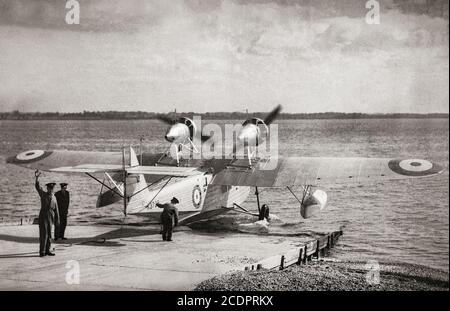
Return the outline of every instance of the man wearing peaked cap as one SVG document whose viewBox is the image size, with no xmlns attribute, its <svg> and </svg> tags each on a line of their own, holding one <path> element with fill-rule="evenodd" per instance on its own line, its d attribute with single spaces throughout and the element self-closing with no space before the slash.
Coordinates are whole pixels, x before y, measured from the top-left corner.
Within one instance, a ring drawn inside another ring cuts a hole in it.
<svg viewBox="0 0 450 311">
<path fill-rule="evenodd" d="M 67 189 L 67 183 L 60 183 L 61 190 L 58 191 L 54 194 L 57 200 L 60 220 L 59 218 L 59 225 L 55 225 L 55 240 L 61 239 L 66 240 L 65 234 L 65 230 L 67 225 L 67 219 L 70 199 L 70 195 Z"/>
<path fill-rule="evenodd" d="M 158 207 L 163 208 L 163 212 L 161 214 L 161 222 L 163 227 L 162 232 L 162 237 L 164 241 L 172 241 L 173 228 L 178 225 L 178 210 L 174 205 L 179 204 L 179 200 L 173 196 L 170 203 L 163 204 L 157 203 L 156 204 Z"/>
<path fill-rule="evenodd" d="M 51 243 L 51 230 L 54 223 L 58 224 L 58 208 L 57 201 L 53 193 L 54 189 L 55 183 L 47 183 L 46 185 L 47 191 L 45 191 L 40 187 L 39 180 L 40 173 L 37 169 L 35 172 L 35 187 L 40 197 L 41 201 L 41 207 L 39 215 L 39 230 L 40 250 L 39 248 L 40 257 L 49 256 L 54 256 L 55 254 L 50 251 Z"/>
</svg>

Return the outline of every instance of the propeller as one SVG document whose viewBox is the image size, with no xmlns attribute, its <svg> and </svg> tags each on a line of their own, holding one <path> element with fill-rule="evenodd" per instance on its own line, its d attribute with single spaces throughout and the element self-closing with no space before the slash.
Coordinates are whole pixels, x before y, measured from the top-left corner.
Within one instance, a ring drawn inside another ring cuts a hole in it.
<svg viewBox="0 0 450 311">
<path fill-rule="evenodd" d="M 208 140 L 213 136 L 209 135 L 203 135 L 202 133 L 201 137 L 201 141 L 204 142 Z"/>
<path fill-rule="evenodd" d="M 276 107 L 265 117 L 264 122 L 265 124 L 269 126 L 277 117 L 279 114 L 283 106 L 279 105 Z"/>
<path fill-rule="evenodd" d="M 169 125 L 172 125 L 176 123 L 177 121 L 177 119 L 173 117 L 166 115 L 157 115 L 157 119 Z"/>
<path fill-rule="evenodd" d="M 266 116 L 264 120 L 256 118 L 251 118 L 244 122 L 243 127 L 239 135 L 247 138 L 239 138 L 242 140 L 244 139 L 244 143 L 252 140 L 256 141 L 256 146 L 263 140 L 259 136 L 259 132 L 256 125 L 263 123 L 268 127 L 278 116 L 283 106 L 278 105 L 268 114 Z M 236 142 L 233 145 L 233 155 L 235 155 L 237 151 L 238 146 Z"/>
</svg>

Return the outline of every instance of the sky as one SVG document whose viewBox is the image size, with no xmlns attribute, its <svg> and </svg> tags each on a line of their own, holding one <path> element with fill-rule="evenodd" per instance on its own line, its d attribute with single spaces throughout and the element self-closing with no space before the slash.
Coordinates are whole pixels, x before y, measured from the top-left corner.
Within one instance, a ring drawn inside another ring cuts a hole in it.
<svg viewBox="0 0 450 311">
<path fill-rule="evenodd" d="M 65 24 L 66 0 L 0 0 L 0 111 L 44 112 L 49 111 L 69 112 L 114 110 L 168 112 L 173 110 L 189 112 L 230 111 L 268 111 L 278 104 L 282 104 L 285 112 L 294 112 L 429 113 L 449 111 L 449 83 L 448 0 L 380 0 L 380 24 L 366 24 L 366 0 L 184 0 L 80 0 L 80 25 Z"/>
</svg>

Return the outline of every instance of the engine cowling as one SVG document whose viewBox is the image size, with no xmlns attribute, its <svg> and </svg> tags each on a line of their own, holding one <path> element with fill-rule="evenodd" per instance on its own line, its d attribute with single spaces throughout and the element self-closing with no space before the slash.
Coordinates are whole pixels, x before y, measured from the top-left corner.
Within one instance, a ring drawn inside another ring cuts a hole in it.
<svg viewBox="0 0 450 311">
<path fill-rule="evenodd" d="M 257 146 L 261 142 L 262 138 L 262 130 L 265 137 L 268 133 L 268 127 L 262 119 L 258 118 L 249 118 L 242 124 L 242 128 L 239 132 L 237 137 L 239 141 L 247 145 Z"/>
<path fill-rule="evenodd" d="M 185 117 L 180 117 L 182 118 L 177 119 L 175 123 L 169 127 L 165 135 L 165 139 L 169 142 L 182 143 L 189 139 L 193 140 L 193 138 L 196 132 L 196 127 L 194 122 L 190 119 Z"/>
</svg>

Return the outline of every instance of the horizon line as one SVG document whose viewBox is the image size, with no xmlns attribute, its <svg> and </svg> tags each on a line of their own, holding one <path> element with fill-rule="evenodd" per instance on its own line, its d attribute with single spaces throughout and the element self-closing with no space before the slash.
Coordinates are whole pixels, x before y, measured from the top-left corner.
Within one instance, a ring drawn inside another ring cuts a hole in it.
<svg viewBox="0 0 450 311">
<path fill-rule="evenodd" d="M 136 111 L 94 111 L 72 112 L 21 112 L 17 110 L 10 112 L 0 112 L 0 120 L 20 121 L 35 120 L 157 120 L 161 117 L 165 116 L 174 119 L 182 116 L 190 118 L 197 116 L 212 120 L 224 119 L 223 120 L 258 118 L 264 118 L 269 112 L 244 112 L 240 111 L 230 112 L 207 112 L 203 113 L 185 112 L 171 112 L 167 113 Z M 449 113 L 409 113 L 372 113 L 350 112 L 299 112 L 295 113 L 283 112 L 276 118 L 282 120 L 289 120 L 337 119 L 399 119 L 449 119 Z"/>
<path fill-rule="evenodd" d="M 160 115 L 169 115 L 174 114 L 178 115 L 187 114 L 196 114 L 200 115 L 211 114 L 262 114 L 271 112 L 269 111 L 247 111 L 249 112 L 241 111 L 225 111 L 205 112 L 183 111 L 160 112 L 137 110 L 86 110 L 75 112 L 44 111 L 43 112 L 35 111 L 25 111 L 14 110 L 10 111 L 6 111 L 0 112 L 0 114 L 17 114 L 30 115 L 34 114 L 36 115 L 43 114 L 66 115 L 92 114 L 113 113 L 121 114 L 132 113 L 138 113 Z M 449 112 L 429 112 L 425 113 L 419 112 L 353 112 L 331 111 L 325 111 L 323 112 L 280 112 L 280 115 L 303 115 L 326 114 L 347 114 L 370 115 L 438 115 L 449 115 Z"/>
</svg>

